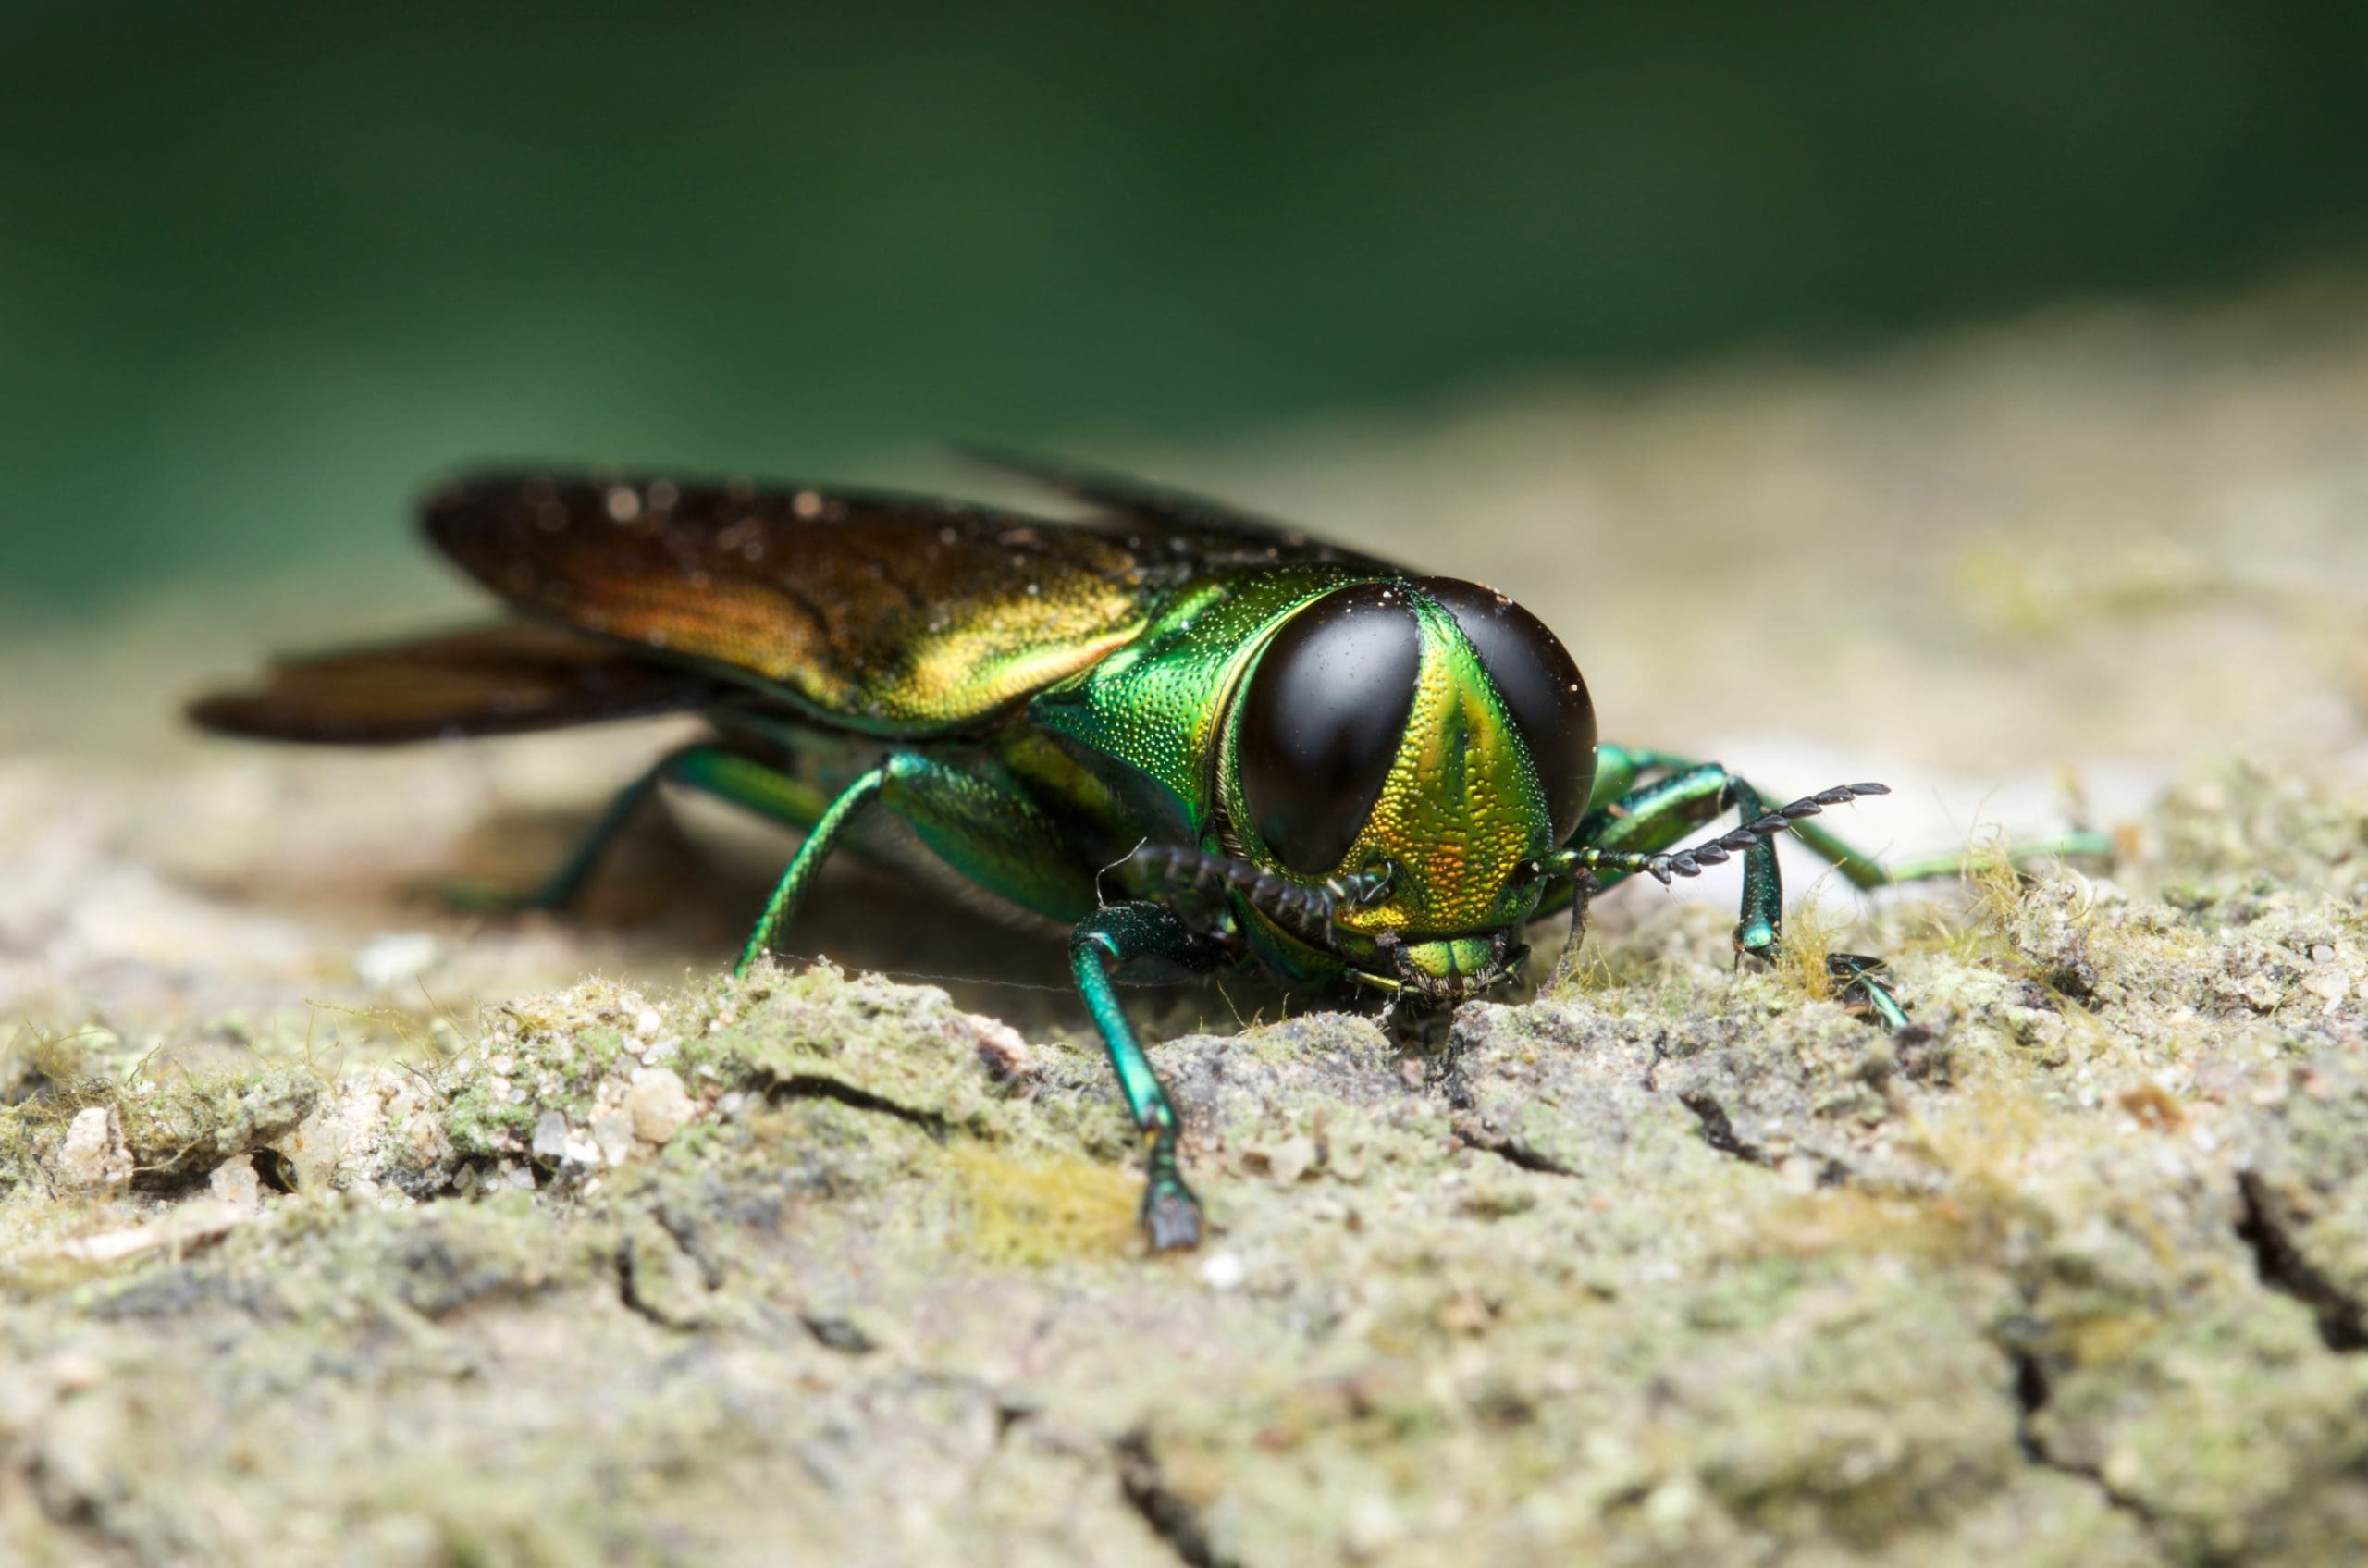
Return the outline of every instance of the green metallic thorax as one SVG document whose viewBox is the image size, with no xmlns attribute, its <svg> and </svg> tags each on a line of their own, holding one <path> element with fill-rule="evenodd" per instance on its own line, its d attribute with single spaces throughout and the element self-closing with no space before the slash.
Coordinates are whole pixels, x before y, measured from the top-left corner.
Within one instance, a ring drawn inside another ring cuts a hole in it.
<svg viewBox="0 0 2368 1568">
<path fill-rule="evenodd" d="M 1078 675 L 1036 697 L 1028 706 L 1028 720 L 1069 743 L 1085 765 L 1105 778 L 1141 818 L 1143 832 L 1158 841 L 1216 846 L 1211 835 L 1216 798 L 1215 741 L 1238 685 L 1269 635 L 1292 611 L 1335 587 L 1375 578 L 1349 565 L 1313 564 L 1232 577 L 1202 586 L 1169 607 L 1137 639 Z"/>
</svg>

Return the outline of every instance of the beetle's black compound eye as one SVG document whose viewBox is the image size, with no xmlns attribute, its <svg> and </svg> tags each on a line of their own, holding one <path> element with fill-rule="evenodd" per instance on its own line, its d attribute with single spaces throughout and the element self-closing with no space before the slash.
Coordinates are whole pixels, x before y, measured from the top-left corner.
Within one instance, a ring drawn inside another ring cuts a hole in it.
<svg viewBox="0 0 2368 1568">
<path fill-rule="evenodd" d="M 1241 793 L 1255 831 L 1286 868 L 1309 876 L 1334 870 L 1360 833 L 1387 781 L 1414 702 L 1422 652 L 1418 623 L 1403 586 L 1368 584 L 1338 590 L 1299 610 L 1269 641 L 1247 684 L 1235 725 Z"/>
<path fill-rule="evenodd" d="M 1554 634 L 1526 610 L 1490 589 L 1455 579 L 1424 579 L 1417 585 L 1452 616 L 1472 645 L 1527 745 L 1546 794 L 1556 845 L 1566 843 L 1577 826 L 1592 790 L 1597 734 L 1593 706 L 1576 665 Z"/>
</svg>

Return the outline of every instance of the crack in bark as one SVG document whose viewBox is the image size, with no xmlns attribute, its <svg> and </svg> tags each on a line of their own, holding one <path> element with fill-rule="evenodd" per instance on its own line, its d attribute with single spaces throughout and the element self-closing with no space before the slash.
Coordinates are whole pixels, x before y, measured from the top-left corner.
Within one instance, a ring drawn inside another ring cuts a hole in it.
<svg viewBox="0 0 2368 1568">
<path fill-rule="evenodd" d="M 1737 1132 L 1728 1113 L 1716 1098 L 1706 1093 L 1697 1091 L 1680 1093 L 1679 1101 L 1700 1123 L 1705 1140 L 1713 1149 L 1753 1165 L 1766 1167 L 1771 1164 L 1763 1147 L 1745 1141 Z"/>
<path fill-rule="evenodd" d="M 798 1074 L 776 1079 L 767 1090 L 767 1098 L 775 1103 L 802 1099 L 830 1100 L 860 1111 L 890 1116 L 922 1130 L 942 1142 L 951 1130 L 947 1119 L 942 1115 L 904 1105 L 875 1093 L 822 1075 Z"/>
<path fill-rule="evenodd" d="M 2016 1319 L 1990 1336 L 1992 1344 L 2007 1358 L 2014 1375 L 2008 1393 L 2016 1410 L 2015 1434 L 2017 1450 L 2028 1464 L 2082 1481 L 2094 1488 L 2111 1509 L 2128 1515 L 2139 1532 L 2168 1559 L 2175 1556 L 2163 1540 L 2158 1518 L 2146 1505 L 2107 1482 L 2099 1469 L 2061 1459 L 2051 1451 L 2037 1423 L 2054 1391 L 2044 1359 L 2032 1341 L 2047 1330 L 2041 1320 L 2028 1316 Z"/>
<path fill-rule="evenodd" d="M 676 1212 L 671 1204 L 660 1202 L 650 1211 L 658 1225 L 698 1268 L 704 1288 L 711 1292 L 720 1289 L 724 1282 L 727 1272 L 722 1262 L 705 1245 L 699 1228 L 691 1220 Z"/>
<path fill-rule="evenodd" d="M 629 1311 L 661 1327 L 673 1331 L 681 1331 L 688 1326 L 670 1315 L 642 1294 L 638 1277 L 639 1266 L 634 1241 L 629 1237 L 618 1243 L 613 1258 L 620 1303 Z"/>
<path fill-rule="evenodd" d="M 1485 1123 L 1476 1123 L 1469 1117 L 1458 1117 L 1451 1124 L 1452 1133 L 1464 1147 L 1491 1154 L 1523 1169 L 1564 1178 L 1575 1178 L 1581 1174 L 1577 1169 L 1541 1152 L 1515 1136 L 1495 1131 Z"/>
<path fill-rule="evenodd" d="M 697 1271 L 700 1288 L 710 1296 L 722 1285 L 725 1270 L 697 1243 L 697 1229 L 660 1204 L 649 1213 L 663 1241 L 652 1238 L 648 1248 L 630 1227 L 617 1243 L 611 1260 L 616 1277 L 619 1302 L 629 1311 L 660 1327 L 677 1332 L 695 1331 L 711 1326 L 703 1315 L 669 1309 L 661 1297 L 644 1290 L 645 1267 L 663 1271 L 668 1266 L 647 1255 L 655 1248 L 669 1246 Z"/>
<path fill-rule="evenodd" d="M 1167 1544 L 1188 1568 L 1236 1568 L 1232 1560 L 1218 1554 L 1210 1544 L 1198 1507 L 1168 1487 L 1162 1466 L 1151 1451 L 1148 1433 L 1139 1430 L 1119 1438 L 1115 1447 L 1121 1494 L 1156 1537 Z"/>
<path fill-rule="evenodd" d="M 2016 1434 L 2017 1446 L 2027 1462 L 2036 1465 L 2054 1468 L 2036 1430 L 2035 1420 L 2047 1402 L 2052 1391 L 2038 1355 L 2029 1352 L 2016 1352 L 2012 1356 L 2015 1374 L 2013 1391 L 2018 1413 Z"/>
<path fill-rule="evenodd" d="M 2268 1289 L 2301 1303 L 2312 1310 L 2322 1340 L 2330 1351 L 2350 1354 L 2368 1348 L 2368 1317 L 2360 1300 L 2334 1282 L 2304 1256 L 2284 1217 L 2270 1182 L 2256 1170 L 2239 1171 L 2237 1179 L 2242 1214 L 2235 1231 L 2253 1255 L 2260 1282 Z"/>
<path fill-rule="evenodd" d="M 843 1354 L 858 1356 L 868 1354 L 879 1349 L 878 1343 L 852 1320 L 842 1315 L 812 1313 L 800 1313 L 800 1321 L 816 1341 L 825 1348 Z M 1006 1428 L 999 1424 L 998 1436 Z M 1000 1423 L 1002 1414 L 998 1406 L 998 1418 Z"/>
</svg>

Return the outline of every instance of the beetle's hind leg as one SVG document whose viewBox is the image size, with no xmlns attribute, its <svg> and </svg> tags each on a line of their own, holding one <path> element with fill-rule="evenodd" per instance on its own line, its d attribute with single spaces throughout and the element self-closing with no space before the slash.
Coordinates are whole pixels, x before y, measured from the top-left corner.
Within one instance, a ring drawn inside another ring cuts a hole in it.
<svg viewBox="0 0 2368 1568">
<path fill-rule="evenodd" d="M 719 743 L 698 741 L 670 751 L 617 793 L 558 868 L 539 884 L 520 891 L 473 881 L 449 882 L 440 892 L 454 907 L 483 912 L 556 911 L 574 906 L 598 870 L 665 784 L 694 788 L 792 827 L 809 831 L 831 803 L 823 793 Z"/>
<path fill-rule="evenodd" d="M 438 890 L 447 904 L 464 911 L 492 913 L 560 910 L 574 905 L 594 872 L 645 809 L 683 751 L 668 754 L 618 792 L 557 869 L 538 884 L 520 890 L 473 877 L 444 882 Z"/>
</svg>

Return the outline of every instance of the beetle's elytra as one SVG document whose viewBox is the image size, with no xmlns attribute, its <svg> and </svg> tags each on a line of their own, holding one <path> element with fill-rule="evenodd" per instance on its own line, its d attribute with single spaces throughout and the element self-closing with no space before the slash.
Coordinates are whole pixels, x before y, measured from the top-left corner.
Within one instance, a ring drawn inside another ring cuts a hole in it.
<svg viewBox="0 0 2368 1568">
<path fill-rule="evenodd" d="M 1199 1206 L 1178 1170 L 1178 1119 L 1112 989 L 1118 970 L 1254 960 L 1293 982 L 1342 979 L 1421 1003 L 1451 1002 L 1503 981 L 1523 957 L 1523 929 L 1639 870 L 1665 881 L 1738 856 L 1745 862 L 1738 949 L 1763 957 L 1778 947 L 1782 899 L 1770 837 L 1789 828 L 1863 886 L 1885 873 L 1803 819 L 1881 785 L 1844 785 L 1769 811 L 1753 786 L 1719 765 L 1597 743 L 1593 706 L 1572 656 L 1536 617 L 1486 586 L 1414 574 L 1191 498 L 1095 474 L 1007 463 L 1091 506 L 1089 521 L 1061 523 L 980 505 L 891 494 L 649 478 L 486 475 L 450 485 L 427 498 L 423 525 L 435 545 L 508 605 L 512 618 L 477 629 L 285 661 L 255 691 L 201 699 L 191 715 L 210 729 L 281 740 L 359 745 L 498 734 L 680 710 L 704 715 L 711 733 L 659 761 L 530 903 L 566 903 L 635 803 L 666 781 L 708 791 L 806 833 L 739 960 L 744 970 L 769 949 L 848 827 L 870 810 L 901 817 L 930 852 L 1017 914 L 1057 920 L 1150 1160 L 1143 1219 L 1153 1248 L 1190 1246 L 1200 1238 Z M 1832 960 L 1856 1002 L 1893 1025 L 1905 1019 L 1866 958 Z M 1732 809 L 1742 825 L 1680 853 L 1682 837 Z"/>
</svg>

